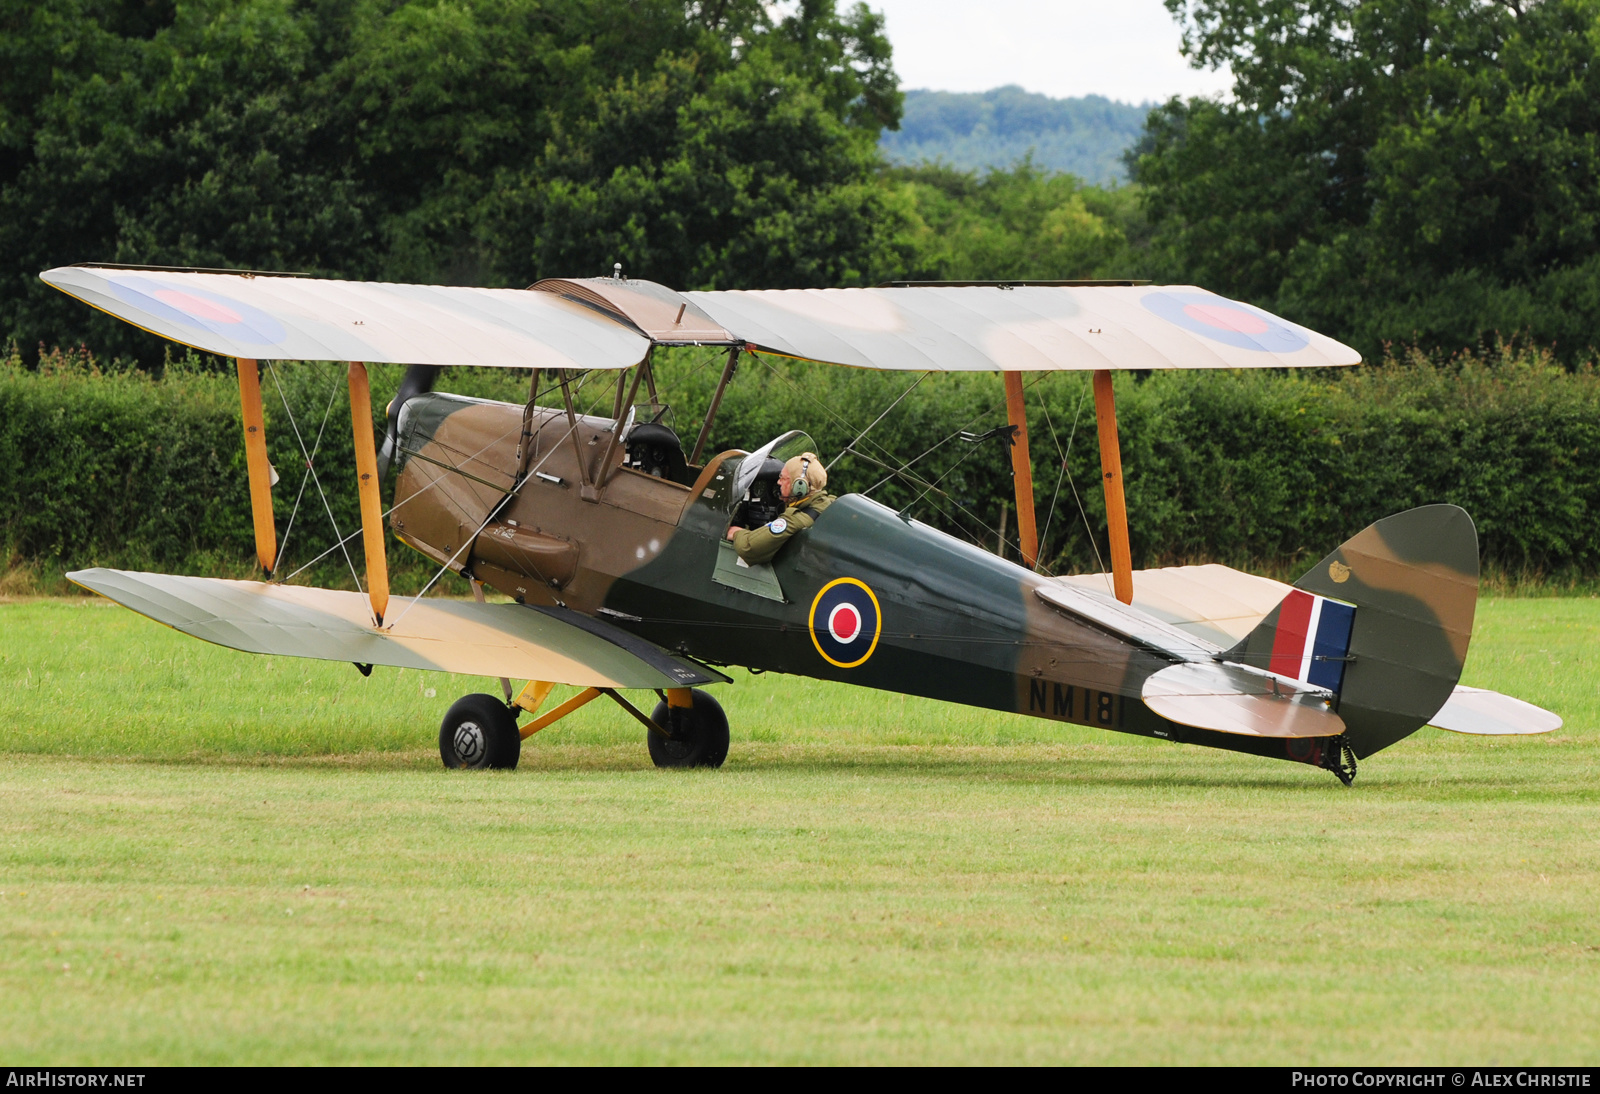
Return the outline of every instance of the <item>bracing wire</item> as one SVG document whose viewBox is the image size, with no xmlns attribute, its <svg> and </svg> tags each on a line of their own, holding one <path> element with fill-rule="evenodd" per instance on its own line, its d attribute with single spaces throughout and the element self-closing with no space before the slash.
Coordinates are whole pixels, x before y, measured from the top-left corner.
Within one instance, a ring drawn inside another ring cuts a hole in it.
<svg viewBox="0 0 1600 1094">
<path fill-rule="evenodd" d="M 1088 519 L 1081 497 L 1076 489 L 1075 482 L 1064 458 L 1063 463 L 1068 483 L 1084 524 L 1085 531 L 1095 555 L 1098 569 L 1106 577 L 1108 589 L 1114 591 L 1110 574 L 1104 564 L 1093 528 Z M 1085 394 L 1081 392 L 1077 412 L 1081 411 Z M 1074 433 L 1077 425 L 1077 416 L 1075 412 Z"/>
<path fill-rule="evenodd" d="M 280 395 L 285 411 L 301 451 L 307 462 L 307 471 L 316 486 L 336 538 L 343 535 L 315 470 L 311 457 L 307 450 L 280 380 L 275 366 L 269 361 L 268 370 Z M 347 539 L 340 538 L 338 545 L 344 555 L 358 590 L 365 591 L 348 551 L 343 548 Z"/>
<path fill-rule="evenodd" d="M 279 550 L 278 556 L 280 560 L 287 557 L 287 549 L 294 527 L 298 512 L 310 475 L 310 468 L 320 450 L 320 446 L 338 391 L 338 378 L 336 373 L 329 388 L 329 395 L 322 421 L 308 459 L 306 470 L 302 477 Z"/>
<path fill-rule="evenodd" d="M 762 361 L 762 365 L 766 365 L 766 371 L 768 371 L 785 384 L 789 385 L 790 389 L 795 389 L 822 409 L 822 413 L 826 414 L 838 424 L 845 425 L 846 429 L 853 430 L 857 428 L 851 422 L 845 421 L 845 417 L 841 416 L 832 408 L 817 397 L 816 397 L 799 385 L 789 379 L 789 377 L 785 376 L 766 362 L 759 353 L 752 353 L 752 357 L 756 357 L 758 361 Z M 954 433 L 950 433 L 950 437 L 945 438 L 920 456 L 906 464 L 901 464 L 898 470 L 890 470 L 890 478 L 901 477 L 902 473 L 911 468 L 913 464 L 934 451 L 934 449 L 938 449 L 940 445 L 945 445 L 960 435 L 960 430 Z M 987 527 L 981 517 L 971 509 L 966 509 L 966 505 L 961 504 L 948 494 L 944 494 L 947 500 L 959 510 L 972 520 L 977 521 L 979 528 L 984 528 L 987 532 Z M 981 542 L 978 542 L 978 538 L 965 528 L 960 521 L 955 521 L 953 517 L 951 522 L 969 536 L 974 545 L 978 545 L 983 550 L 987 550 L 987 547 L 982 547 Z M 870 445 L 874 446 L 879 451 L 894 460 L 894 453 L 885 448 L 881 445 L 878 445 L 877 441 L 869 441 Z M 1040 373 L 1040 379 L 1034 379 L 1030 384 L 1026 384 L 1026 387 L 1034 387 L 1047 373 Z M 1010 541 L 1006 541 L 1007 547 L 1015 547 L 1020 551 L 1022 546 Z M 882 464 L 885 469 L 893 469 L 894 464 Z M 858 452 L 855 456 L 862 456 L 873 459 L 865 453 Z M 880 480 L 880 483 L 876 483 L 871 489 L 876 489 L 884 484 Z M 915 486 L 927 486 L 924 480 L 923 483 L 911 483 Z M 951 514 L 942 509 L 938 511 L 945 514 L 947 518 Z M 941 475 L 941 481 L 949 475 L 948 471 L 945 475 Z M 968 425 L 972 421 L 976 421 L 976 416 L 972 419 L 968 419 Z M 965 425 L 961 428 L 965 430 Z M 879 462 L 875 460 L 871 462 Z"/>
<path fill-rule="evenodd" d="M 931 371 L 922 374 L 910 385 L 870 424 L 864 429 L 839 452 L 826 466 L 830 467 L 853 450 L 854 446 L 858 443 L 917 387 L 930 375 Z"/>
<path fill-rule="evenodd" d="M 358 529 L 341 539 L 288 575 L 282 580 L 286 583 L 337 550 L 341 549 L 360 534 L 362 530 Z M 521 421 L 492 438 L 476 451 L 465 455 L 463 462 L 469 462 L 476 459 L 491 448 L 521 428 Z M 380 519 L 385 519 L 403 506 L 419 498 L 446 480 L 438 478 L 405 500 L 384 510 L 380 515 Z M 535 401 L 542 395 L 549 395 L 555 390 L 553 386 L 542 391 L 536 391 L 533 396 Z"/>
<path fill-rule="evenodd" d="M 552 445 L 550 451 L 535 464 L 489 512 L 470 537 L 464 537 L 463 543 L 421 590 L 414 597 L 410 598 L 410 602 L 386 629 L 393 630 L 417 602 L 421 600 L 433 586 L 469 548 L 483 530 L 499 513 L 504 507 L 559 449 L 561 443 L 575 432 L 575 427 L 569 426 L 568 430 Z"/>
<path fill-rule="evenodd" d="M 483 530 L 542 468 L 568 438 L 576 432 L 577 426 L 575 422 L 552 443 L 548 452 L 517 481 L 488 512 L 470 536 L 463 538 L 463 543 L 416 595 L 386 629 L 393 630 L 405 616 L 451 568 L 471 546 Z M 595 372 L 591 370 L 582 374 L 573 389 L 573 401 L 576 402 L 585 382 Z M 588 409 L 592 411 L 604 395 L 603 391 L 590 402 Z"/>
</svg>

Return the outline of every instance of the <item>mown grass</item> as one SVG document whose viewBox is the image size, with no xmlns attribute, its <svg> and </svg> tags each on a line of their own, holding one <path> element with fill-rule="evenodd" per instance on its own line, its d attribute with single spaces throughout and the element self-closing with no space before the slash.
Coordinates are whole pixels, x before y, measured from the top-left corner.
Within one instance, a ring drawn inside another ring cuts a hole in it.
<svg viewBox="0 0 1600 1094">
<path fill-rule="evenodd" d="M 635 724 L 597 704 L 529 743 L 516 773 L 444 773 L 433 749 L 438 716 L 474 680 L 255 658 L 213 648 L 96 602 L 42 601 L 0 606 L 0 992 L 0 1052 L 14 1062 L 862 1062 L 1595 1063 L 1600 1057 L 1600 792 L 1600 600 L 1485 600 L 1466 679 L 1552 706 L 1569 724 L 1546 738 L 1488 741 L 1426 731 L 1371 759 L 1350 791 L 1321 771 L 785 678 L 742 678 L 721 693 L 735 728 L 729 766 L 716 773 L 651 769 Z"/>
</svg>

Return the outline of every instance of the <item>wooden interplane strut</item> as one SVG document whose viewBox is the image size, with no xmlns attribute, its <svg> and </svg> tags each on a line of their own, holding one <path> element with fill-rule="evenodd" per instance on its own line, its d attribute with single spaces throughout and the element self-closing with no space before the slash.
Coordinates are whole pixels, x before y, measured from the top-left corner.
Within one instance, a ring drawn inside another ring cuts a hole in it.
<svg viewBox="0 0 1600 1094">
<path fill-rule="evenodd" d="M 1093 379 L 1099 445 L 1102 469 L 1102 479 L 1106 508 L 1114 594 L 1121 603 L 1131 604 L 1133 599 L 1131 556 L 1112 376 L 1110 370 L 1096 370 Z"/>
<path fill-rule="evenodd" d="M 258 561 L 267 575 L 273 573 L 277 559 L 277 546 L 271 489 L 271 470 L 266 447 L 258 361 L 240 358 L 236 362 L 240 393 L 255 542 Z"/>
<path fill-rule="evenodd" d="M 1018 521 L 1018 538 L 1023 564 L 1033 569 L 1037 564 L 1038 542 L 1034 506 L 1034 494 L 1027 431 L 1022 374 L 1013 370 L 1003 373 L 1005 383 L 1008 423 L 1015 428 L 1011 452 Z"/>
<path fill-rule="evenodd" d="M 364 362 L 350 362 L 348 368 L 348 382 L 362 524 L 368 593 L 377 626 L 382 627 L 389 597 L 389 585 L 371 405 L 369 377 Z"/>
</svg>

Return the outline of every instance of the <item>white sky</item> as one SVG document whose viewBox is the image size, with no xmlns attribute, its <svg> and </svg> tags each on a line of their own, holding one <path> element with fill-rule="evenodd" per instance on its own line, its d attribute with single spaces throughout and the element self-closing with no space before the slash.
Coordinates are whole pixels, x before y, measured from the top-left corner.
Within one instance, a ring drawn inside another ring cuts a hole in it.
<svg viewBox="0 0 1600 1094">
<path fill-rule="evenodd" d="M 1128 103 L 1164 100 L 1173 94 L 1194 95 L 1224 92 L 1232 85 L 1227 73 L 1193 70 L 1179 52 L 1180 32 L 1160 0 L 869 0 L 868 6 L 884 15 L 903 89 L 982 91 L 1012 83 L 1056 98 L 1098 94 Z"/>
</svg>

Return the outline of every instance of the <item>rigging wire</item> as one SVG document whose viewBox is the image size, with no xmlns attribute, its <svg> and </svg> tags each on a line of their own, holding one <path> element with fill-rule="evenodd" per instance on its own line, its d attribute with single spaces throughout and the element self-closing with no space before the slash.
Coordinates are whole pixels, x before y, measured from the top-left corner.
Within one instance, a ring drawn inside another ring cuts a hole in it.
<svg viewBox="0 0 1600 1094">
<path fill-rule="evenodd" d="M 316 486 L 336 537 L 342 535 L 325 492 L 320 482 L 287 399 L 276 368 L 273 363 L 268 361 L 268 370 L 280 395 L 285 411 L 303 455 L 307 461 L 307 471 Z M 365 591 L 351 559 L 348 550 L 344 549 L 345 539 L 340 539 L 339 545 L 359 591 Z"/>
<path fill-rule="evenodd" d="M 841 450 L 826 466 L 831 467 L 847 454 L 852 452 L 855 446 L 902 401 L 931 374 L 931 369 L 919 377 L 908 387 L 870 424 Z"/>
<path fill-rule="evenodd" d="M 405 616 L 450 569 L 453 564 L 470 548 L 480 534 L 519 493 L 557 451 L 565 440 L 576 433 L 578 427 L 575 421 L 551 446 L 549 451 L 489 509 L 487 514 L 471 535 L 463 538 L 463 543 L 416 595 L 386 629 L 392 631 Z M 588 370 L 579 376 L 577 384 L 572 387 L 575 402 L 586 381 L 597 370 Z M 604 395 L 603 391 L 591 401 L 588 409 L 592 411 Z M 613 429 L 618 424 L 613 420 Z M 591 413 L 583 417 L 594 417 Z"/>
<path fill-rule="evenodd" d="M 752 353 L 774 376 L 813 402 L 826 414 L 836 422 L 853 431 L 855 427 L 830 407 L 790 380 L 768 363 L 764 359 L 760 354 Z M 891 477 L 910 477 L 903 474 L 914 463 L 915 463 L 940 446 L 936 445 L 909 463 L 902 464 L 898 470 L 894 470 L 894 464 L 883 463 L 865 453 L 857 450 L 854 454 L 868 459 L 873 462 L 879 462 L 881 466 L 891 470 Z M 981 517 L 967 509 L 948 495 L 945 495 L 951 503 L 976 522 L 987 530 Z M 964 526 L 958 521 L 952 519 L 952 523 L 971 539 L 974 545 L 986 550 L 975 536 Z M 895 458 L 894 454 L 873 440 L 871 444 L 891 460 Z M 912 486 L 917 487 L 926 485 L 925 480 L 918 482 L 914 481 Z M 954 438 L 957 434 L 953 434 L 940 443 L 941 445 Z M 949 517 L 949 513 L 941 509 L 940 512 Z M 1008 541 L 1008 545 L 1016 546 Z M 1040 382 L 1035 379 L 1034 384 Z"/>
<path fill-rule="evenodd" d="M 285 583 L 334 552 L 361 534 L 359 529 L 334 544 L 284 578 Z M 475 452 L 465 455 L 461 462 L 465 463 L 476 459 L 521 428 L 521 421 L 491 439 Z M 422 496 L 445 480 L 441 476 L 403 501 L 381 512 L 380 519 L 388 517 L 404 505 Z M 535 399 L 540 394 L 548 394 L 554 390 L 554 386 L 542 392 L 535 392 Z M 449 470 L 460 471 L 460 467 L 450 467 Z"/>
<path fill-rule="evenodd" d="M 1100 573 L 1106 573 L 1093 528 L 1089 522 L 1070 471 L 1069 460 L 1084 401 L 1087 396 L 1087 387 L 1080 394 L 1068 443 L 1063 453 L 1048 410 L 1048 404 L 1044 403 L 1046 419 L 1061 459 L 1061 467 L 1051 505 L 1050 515 L 1046 522 L 1045 533 L 1046 537 L 1055 510 L 1062 474 L 1066 477 L 1084 523 L 1085 531 L 1095 555 Z"/>
<path fill-rule="evenodd" d="M 287 556 L 287 549 L 307 483 L 310 477 L 310 468 L 319 450 L 331 411 L 338 393 L 338 378 L 336 373 L 329 388 L 329 395 L 324 414 L 316 439 L 312 447 L 306 470 L 302 477 L 278 553 L 279 562 Z"/>
<path fill-rule="evenodd" d="M 568 431 L 553 444 L 550 451 L 492 508 L 470 537 L 464 537 L 463 543 L 434 576 L 411 600 L 404 610 L 384 629 L 392 631 L 405 616 L 427 593 L 473 543 L 489 522 L 493 520 L 505 506 L 560 448 L 560 443 L 575 432 L 575 426 L 569 426 Z"/>
</svg>

